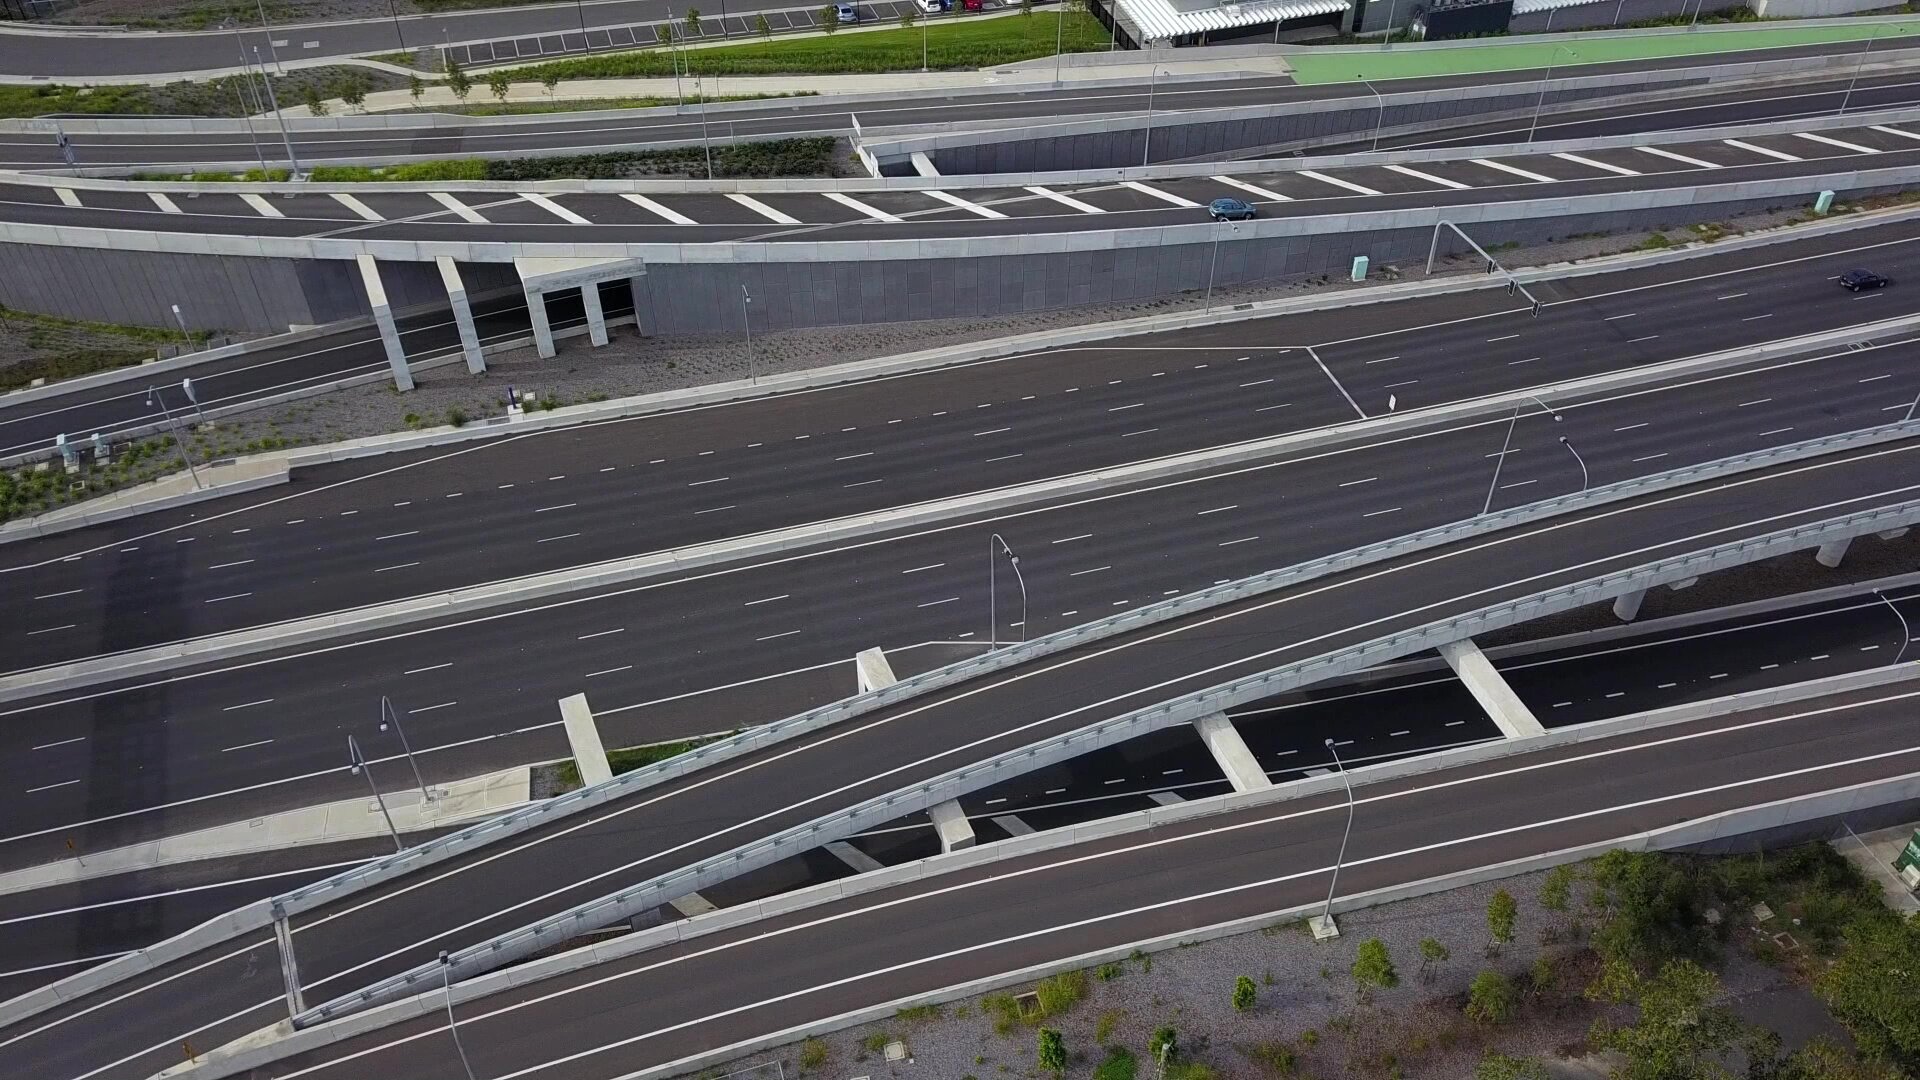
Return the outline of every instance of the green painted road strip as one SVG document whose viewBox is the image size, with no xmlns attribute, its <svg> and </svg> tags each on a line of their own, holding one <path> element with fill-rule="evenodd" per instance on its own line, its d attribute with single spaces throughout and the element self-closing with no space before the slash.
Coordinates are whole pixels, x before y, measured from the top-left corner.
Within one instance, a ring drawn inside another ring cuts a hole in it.
<svg viewBox="0 0 1920 1080">
<path fill-rule="evenodd" d="M 1550 37 L 1471 47 L 1438 47 L 1404 43 L 1379 51 L 1298 53 L 1286 57 L 1298 83 L 1320 84 L 1363 79 L 1378 80 L 1428 77 L 1558 67 L 1792 47 L 1877 38 L 1875 49 L 1920 43 L 1920 20 L 1907 21 L 1672 33 L 1556 41 Z"/>
</svg>

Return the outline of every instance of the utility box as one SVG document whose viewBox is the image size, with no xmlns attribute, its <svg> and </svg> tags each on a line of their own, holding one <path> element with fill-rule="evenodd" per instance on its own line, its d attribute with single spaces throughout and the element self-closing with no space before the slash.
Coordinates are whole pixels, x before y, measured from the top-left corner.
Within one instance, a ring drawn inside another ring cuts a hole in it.
<svg viewBox="0 0 1920 1080">
<path fill-rule="evenodd" d="M 1893 863 L 1893 868 L 1910 889 L 1920 888 L 1920 828 L 1916 830 Z"/>
<path fill-rule="evenodd" d="M 1369 267 L 1369 257 L 1364 255 L 1354 257 L 1351 272 L 1351 281 L 1360 282 L 1366 279 Z"/>
<path fill-rule="evenodd" d="M 1830 212 L 1835 196 L 1835 191 L 1827 190 L 1820 193 L 1817 198 L 1814 207 L 1816 215 L 1825 216 Z"/>
</svg>

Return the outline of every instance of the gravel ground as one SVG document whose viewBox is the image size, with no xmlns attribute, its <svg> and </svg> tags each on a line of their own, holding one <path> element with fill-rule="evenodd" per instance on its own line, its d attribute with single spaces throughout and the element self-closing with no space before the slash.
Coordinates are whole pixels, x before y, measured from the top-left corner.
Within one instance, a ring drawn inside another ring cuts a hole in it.
<svg viewBox="0 0 1920 1080">
<path fill-rule="evenodd" d="M 1568 919 L 1538 905 L 1539 873 L 1344 914 L 1339 939 L 1316 943 L 1299 923 L 1187 946 L 1122 963 L 1122 975 L 1106 982 L 1089 973 L 1087 999 L 1047 1024 L 1061 1030 L 1074 1060 L 1067 1077 L 1090 1077 L 1108 1045 L 1125 1045 L 1142 1059 L 1141 1077 L 1154 1075 L 1144 1064 L 1147 1039 L 1161 1025 L 1176 1028 L 1183 1054 L 1208 1064 L 1224 1079 L 1277 1076 L 1248 1053 L 1260 1043 L 1286 1042 L 1297 1051 L 1300 1078 L 1403 1076 L 1407 1080 L 1461 1080 L 1487 1050 L 1546 1059 L 1584 1057 L 1586 1031 L 1603 1012 L 1628 1021 L 1632 1010 L 1595 1004 L 1580 993 L 1597 969 L 1591 954 L 1567 944 Z M 829 1061 L 806 1075 L 988 1080 L 1004 1074 L 1036 1078 L 1035 1033 L 1027 1025 L 996 1035 L 990 1012 L 977 998 L 947 1005 L 934 1020 L 892 1020 L 825 1035 Z M 1721 973 L 1729 998 L 1749 1020 L 1814 1013 L 1822 1022 L 1799 1024 L 1798 1036 L 1837 1030 L 1817 1001 L 1782 972 L 1731 949 Z M 1519 1017 L 1495 1028 L 1474 1024 L 1461 1013 L 1472 976 L 1490 967 L 1518 980 L 1543 956 L 1550 956 L 1558 982 L 1528 999 Z M 1349 972 L 1357 946 L 1372 937 L 1387 944 L 1401 983 L 1362 1005 Z M 1518 934 L 1496 958 L 1485 957 L 1487 903 L 1497 889 L 1506 888 L 1519 903 Z M 780 1060 L 788 1077 L 802 1075 L 797 1044 L 700 1074 L 710 1077 Z M 1420 974 L 1419 941 L 1437 938 L 1452 954 L 1425 979 Z M 1243 974 L 1259 984 L 1257 1005 L 1243 1014 L 1231 1006 L 1233 984 Z M 879 1036 L 905 1041 L 912 1061 L 889 1062 L 864 1046 Z M 1584 1075 L 1571 1061 L 1563 1074 Z"/>
<path fill-rule="evenodd" d="M 200 0 L 76 0 L 63 4 L 45 21 L 81 25 L 124 25 L 194 29 L 217 29 L 231 25 L 254 26 L 260 22 L 251 4 L 239 5 L 243 13 L 230 4 Z M 388 0 L 277 0 L 266 4 L 268 17 L 274 24 L 368 18 L 384 18 L 390 15 Z M 420 4 L 407 0 L 394 0 L 393 11 L 403 15 L 465 7 L 507 6 L 508 0 L 495 4 L 478 3 Z M 509 0 L 514 4 L 532 3 L 538 0 Z"/>
<path fill-rule="evenodd" d="M 449 410 L 457 408 L 474 418 L 503 413 L 508 385 L 574 404 L 594 395 L 613 397 L 678 389 L 747 375 L 745 344 L 737 337 L 640 338 L 630 327 L 615 327 L 610 345 L 594 350 L 584 336 L 562 340 L 555 360 L 540 360 L 530 347 L 488 357 L 489 373 L 476 379 L 457 364 L 419 374 L 415 391 L 404 396 L 379 386 L 356 388 L 222 422 L 244 441 L 270 433 L 321 442 L 406 429 L 408 414 L 427 426 L 445 423 Z M 753 360 L 757 372 L 783 372 L 1025 333 L 1205 307 L 1206 299 L 1197 293 L 1155 300 L 995 317 L 804 329 L 754 335 Z M 1575 261 L 1644 247 L 1648 233 L 1569 239 L 1532 248 L 1497 253 L 1504 264 L 1516 267 Z M 1217 289 L 1212 301 L 1216 306 L 1367 286 L 1323 276 L 1284 283 Z M 1737 219 L 1743 231 L 1784 225 L 1796 212 L 1782 211 Z M 1375 283 L 1399 278 L 1400 268 L 1377 266 Z M 1454 273 L 1479 273 L 1478 261 L 1454 260 Z"/>
</svg>

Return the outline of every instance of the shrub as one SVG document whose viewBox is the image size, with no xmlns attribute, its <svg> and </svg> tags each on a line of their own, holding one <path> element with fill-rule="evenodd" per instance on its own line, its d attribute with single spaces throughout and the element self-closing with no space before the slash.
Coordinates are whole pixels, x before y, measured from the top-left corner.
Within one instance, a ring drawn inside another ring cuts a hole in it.
<svg viewBox="0 0 1920 1080">
<path fill-rule="evenodd" d="M 893 1041 L 891 1034 L 884 1032 L 878 1032 L 867 1035 L 860 1044 L 865 1051 L 872 1053 L 879 1053 L 884 1052 L 885 1048 L 889 1042 Z"/>
<path fill-rule="evenodd" d="M 1038 1019 L 1052 1018 L 1069 1010 L 1086 994 L 1086 977 L 1084 971 L 1068 971 L 1045 979 L 1036 984 L 1035 991 L 1039 1007 Z"/>
<path fill-rule="evenodd" d="M 981 1000 L 983 1010 L 994 1015 L 994 1030 L 1001 1035 L 1009 1035 L 1021 1020 L 1019 1005 L 1010 994 L 991 994 Z"/>
<path fill-rule="evenodd" d="M 1124 1018 L 1124 1011 L 1117 1009 L 1109 1009 L 1102 1013 L 1096 1025 L 1095 1041 L 1103 1044 L 1107 1043 L 1120 1020 Z"/>
<path fill-rule="evenodd" d="M 1296 1074 L 1298 1067 L 1297 1055 L 1291 1045 L 1283 1041 L 1268 1041 L 1253 1044 L 1244 1051 L 1249 1058 L 1269 1072 L 1282 1077 L 1291 1077 Z"/>
<path fill-rule="evenodd" d="M 924 1003 L 917 1005 L 905 1007 L 897 1010 L 896 1018 L 907 1022 L 922 1022 L 937 1019 L 941 1016 L 943 1011 L 942 1006 L 936 1003 Z"/>
<path fill-rule="evenodd" d="M 1509 892 L 1501 888 L 1490 899 L 1486 914 L 1487 923 L 1490 935 L 1488 955 L 1495 954 L 1505 945 L 1512 941 L 1515 933 L 1517 918 L 1517 903 Z"/>
<path fill-rule="evenodd" d="M 815 1070 L 825 1065 L 829 1055 L 829 1048 L 825 1042 L 817 1038 L 808 1038 L 802 1042 L 799 1055 L 800 1068 L 805 1071 Z"/>
<path fill-rule="evenodd" d="M 1357 950 L 1351 972 L 1359 987 L 1362 1000 L 1369 998 L 1373 989 L 1390 989 L 1398 985 L 1399 979 L 1386 945 L 1378 937 L 1361 943 Z"/>
<path fill-rule="evenodd" d="M 1067 1056 L 1063 1036 L 1058 1030 L 1044 1027 L 1038 1031 L 1038 1041 L 1037 1056 L 1039 1066 L 1056 1074 L 1064 1073 L 1067 1065 Z"/>
<path fill-rule="evenodd" d="M 1232 994 L 1232 1004 L 1236 1011 L 1244 1012 L 1253 1008 L 1257 1000 L 1257 990 L 1256 985 L 1252 979 L 1246 976 L 1239 976 L 1236 980 Z"/>
<path fill-rule="evenodd" d="M 1549 1073 L 1544 1064 L 1534 1059 L 1513 1057 L 1489 1051 L 1474 1070 L 1474 1080 L 1548 1080 Z"/>
<path fill-rule="evenodd" d="M 1445 945 L 1435 938 L 1428 937 L 1421 940 L 1419 946 L 1421 960 L 1420 977 L 1423 982 L 1430 982 L 1434 976 L 1434 970 L 1438 964 L 1446 962 L 1450 957 L 1450 952 Z"/>
<path fill-rule="evenodd" d="M 1108 1048 L 1107 1056 L 1095 1070 L 1094 1080 L 1135 1080 L 1137 1069 L 1137 1062 L 1132 1052 L 1122 1046 L 1113 1046 Z"/>
<path fill-rule="evenodd" d="M 463 426 L 470 418 L 464 409 L 456 406 L 449 409 L 447 413 L 447 420 L 450 425 L 457 428 Z"/>
<path fill-rule="evenodd" d="M 1174 1028 L 1164 1026 L 1155 1030 L 1148 1042 L 1147 1046 L 1149 1057 L 1156 1063 L 1172 1064 L 1178 1057 L 1178 1044 L 1177 1033 Z"/>
<path fill-rule="evenodd" d="M 1110 981 L 1121 976 L 1124 970 L 1121 964 L 1109 962 L 1099 965 L 1094 972 L 1095 978 L 1101 981 Z"/>
<path fill-rule="evenodd" d="M 1473 1020 L 1483 1023 L 1501 1023 L 1511 1018 L 1517 1010 L 1518 994 L 1511 980 L 1498 972 L 1487 970 L 1477 974 L 1470 984 L 1466 1014 Z"/>
<path fill-rule="evenodd" d="M 1551 912 L 1564 913 L 1569 909 L 1571 898 L 1571 890 L 1576 874 L 1576 868 L 1568 863 L 1552 868 L 1547 874 L 1542 882 L 1539 898 L 1542 906 Z"/>
</svg>

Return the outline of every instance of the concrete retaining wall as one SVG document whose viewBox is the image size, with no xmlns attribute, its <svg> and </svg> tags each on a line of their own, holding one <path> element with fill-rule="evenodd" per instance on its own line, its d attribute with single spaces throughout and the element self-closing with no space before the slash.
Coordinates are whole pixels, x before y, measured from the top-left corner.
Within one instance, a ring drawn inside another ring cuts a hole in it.
<svg viewBox="0 0 1920 1080">
<path fill-rule="evenodd" d="M 1749 5 L 1756 14 L 1766 18 L 1807 18 L 1830 17 L 1852 14 L 1866 11 L 1883 10 L 1889 6 L 1886 0 L 1749 0 Z"/>
<path fill-rule="evenodd" d="M 1556 33 L 1587 30 L 1604 30 L 1641 21 L 1678 16 L 1692 17 L 1695 5 L 1691 0 L 1607 0 L 1554 11 L 1533 12 L 1514 17 L 1509 24 L 1510 33 L 1521 34 L 1551 31 Z M 1703 14 L 1748 8 L 1748 0 L 1703 0 Z M 1756 7 L 1766 0 L 1756 0 L 1752 5 Z M 1883 1 L 1876 6 L 1885 7 Z"/>
</svg>

